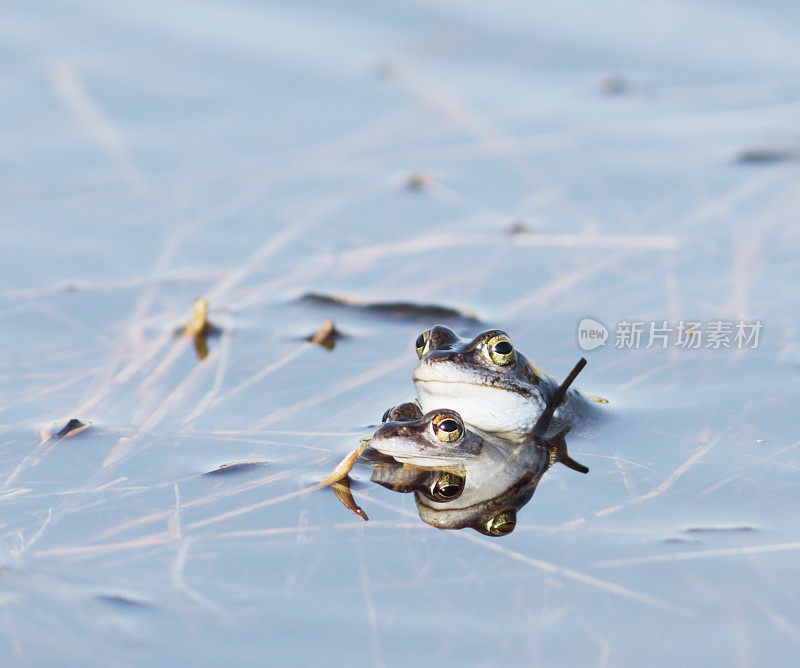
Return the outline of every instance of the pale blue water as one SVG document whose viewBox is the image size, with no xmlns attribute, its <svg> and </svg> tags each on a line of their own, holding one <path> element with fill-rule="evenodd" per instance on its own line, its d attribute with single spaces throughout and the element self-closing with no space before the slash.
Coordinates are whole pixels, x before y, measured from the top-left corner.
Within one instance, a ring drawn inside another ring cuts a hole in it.
<svg viewBox="0 0 800 668">
<path fill-rule="evenodd" d="M 608 2 L 592 3 L 371 3 L 8 1 L 0 2 L 0 510 L 0 654 L 5 664 L 125 665 L 251 663 L 642 665 L 796 665 L 800 632 L 796 555 L 800 545 L 797 486 L 798 320 L 798 162 L 736 163 L 742 149 L 796 150 L 800 145 L 800 10 L 794 3 Z M 545 476 L 510 537 L 436 531 L 419 520 L 412 499 L 366 483 L 368 471 L 357 468 L 354 492 L 371 521 L 350 515 L 328 490 L 305 493 L 393 405 L 412 398 L 413 340 L 429 324 L 294 302 L 308 290 L 369 300 L 432 303 L 474 310 L 487 326 L 506 328 L 520 349 L 560 377 L 579 359 L 576 324 L 589 315 L 613 329 L 608 345 L 591 352 L 577 386 L 612 400 L 601 432 L 569 441 L 571 455 L 592 469 L 586 477 L 558 466 Z M 623 320 L 762 320 L 758 350 L 615 350 L 613 326 Z M 213 320 L 226 329 L 202 364 L 171 332 L 188 318 L 196 295 L 210 299 Z M 73 417 L 93 420 L 92 428 L 71 439 L 39 446 L 41 426 Z M 329 316 L 348 337 L 331 352 L 301 341 Z M 266 465 L 218 476 L 201 475 L 223 463 L 262 460 Z M 601 82 L 609 72 L 623 76 L 628 87 L 619 95 L 603 94 Z M 420 192 L 404 187 L 412 172 L 429 179 Z M 517 220 L 542 237 L 505 232 Z"/>
</svg>

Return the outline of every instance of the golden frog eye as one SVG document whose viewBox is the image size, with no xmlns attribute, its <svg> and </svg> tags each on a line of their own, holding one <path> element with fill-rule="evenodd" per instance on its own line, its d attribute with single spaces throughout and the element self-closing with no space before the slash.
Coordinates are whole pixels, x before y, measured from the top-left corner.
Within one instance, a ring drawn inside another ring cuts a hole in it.
<svg viewBox="0 0 800 668">
<path fill-rule="evenodd" d="M 516 523 L 516 512 L 504 512 L 488 519 L 484 525 L 486 533 L 492 536 L 503 536 L 509 534 L 514 530 Z"/>
<path fill-rule="evenodd" d="M 415 343 L 416 349 L 417 354 L 420 359 L 424 356 L 427 351 L 430 338 L 430 332 L 426 331 L 419 335 Z"/>
<path fill-rule="evenodd" d="M 440 502 L 445 502 L 457 498 L 463 491 L 465 483 L 464 477 L 448 472 L 444 472 L 435 480 L 431 486 L 430 492 L 433 499 Z"/>
<path fill-rule="evenodd" d="M 487 343 L 485 349 L 488 356 L 491 361 L 498 365 L 506 366 L 511 364 L 516 360 L 513 345 L 506 335 L 498 335 L 491 338 Z"/>
<path fill-rule="evenodd" d="M 453 442 L 458 440 L 463 436 L 464 432 L 463 424 L 460 418 L 457 414 L 450 412 L 446 412 L 437 415 L 433 418 L 432 425 L 433 430 L 438 439 L 444 442 Z"/>
</svg>

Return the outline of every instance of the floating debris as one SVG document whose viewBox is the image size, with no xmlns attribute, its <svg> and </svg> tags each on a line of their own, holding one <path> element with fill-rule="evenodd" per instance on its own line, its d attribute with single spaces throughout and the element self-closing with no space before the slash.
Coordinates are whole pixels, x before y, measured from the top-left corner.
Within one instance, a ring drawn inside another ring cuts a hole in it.
<svg viewBox="0 0 800 668">
<path fill-rule="evenodd" d="M 340 481 L 333 484 L 332 488 L 338 500 L 349 510 L 360 517 L 367 522 L 369 518 L 365 512 L 355 501 L 352 494 L 349 477 L 343 477 Z"/>
<path fill-rule="evenodd" d="M 193 336 L 214 334 L 222 331 L 217 327 L 208 320 L 208 301 L 202 298 L 195 298 L 193 305 L 193 314 L 191 319 L 187 325 L 182 330 L 183 334 Z"/>
<path fill-rule="evenodd" d="M 412 173 L 407 179 L 405 189 L 412 191 L 420 191 L 430 186 L 432 182 L 430 178 L 423 174 L 419 173 Z"/>
<path fill-rule="evenodd" d="M 334 349 L 336 343 L 339 339 L 346 338 L 336 327 L 333 319 L 327 319 L 319 330 L 314 334 L 305 338 L 308 341 L 319 345 L 330 351 Z"/>
<path fill-rule="evenodd" d="M 222 330 L 208 320 L 208 301 L 202 298 L 196 298 L 193 305 L 193 314 L 191 319 L 188 324 L 178 330 L 178 334 L 184 336 L 193 337 L 196 353 L 199 359 L 204 360 L 208 355 L 208 338 L 219 334 Z"/>
<path fill-rule="evenodd" d="M 800 158 L 800 151 L 794 151 L 782 149 L 762 148 L 746 149 L 741 151 L 736 158 L 736 162 L 740 164 L 755 164 L 779 162 L 792 160 Z"/>
<path fill-rule="evenodd" d="M 127 608 L 143 608 L 148 609 L 154 607 L 151 603 L 137 599 L 122 593 L 103 593 L 96 596 L 98 600 L 104 603 L 115 606 Z"/>
<path fill-rule="evenodd" d="M 241 473 L 241 472 L 250 471 L 267 465 L 268 461 L 258 460 L 251 461 L 242 461 L 225 463 L 214 469 L 203 474 L 209 476 L 216 476 L 224 474 Z"/>
<path fill-rule="evenodd" d="M 43 428 L 40 433 L 41 439 L 40 445 L 41 445 L 52 439 L 61 440 L 74 436 L 90 427 L 91 420 L 81 420 L 74 417 L 68 421 L 59 421 Z"/>
<path fill-rule="evenodd" d="M 718 527 L 692 527 L 687 529 L 682 532 L 688 534 L 707 533 L 744 533 L 757 531 L 754 527 L 743 525 L 744 526 Z"/>
<path fill-rule="evenodd" d="M 600 88 L 601 92 L 607 95 L 619 95 L 625 93 L 629 87 L 629 82 L 624 76 L 618 73 L 608 73 L 600 79 Z"/>
<path fill-rule="evenodd" d="M 400 301 L 394 302 L 367 302 L 343 296 L 318 293 L 306 293 L 299 298 L 297 302 L 321 306 L 331 306 L 354 309 L 378 314 L 398 319 L 429 322 L 436 321 L 457 322 L 466 326 L 480 324 L 480 319 L 476 313 L 451 307 L 432 304 L 421 304 Z"/>
<path fill-rule="evenodd" d="M 530 233 L 531 229 L 529 224 L 522 220 L 518 220 L 511 223 L 506 229 L 507 233 L 514 235 L 526 233 Z"/>
</svg>

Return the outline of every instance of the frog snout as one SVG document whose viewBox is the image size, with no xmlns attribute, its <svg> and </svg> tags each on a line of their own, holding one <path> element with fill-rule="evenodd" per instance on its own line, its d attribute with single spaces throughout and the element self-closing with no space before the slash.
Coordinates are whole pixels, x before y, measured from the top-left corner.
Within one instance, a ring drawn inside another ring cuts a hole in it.
<svg viewBox="0 0 800 668">
<path fill-rule="evenodd" d="M 413 433 L 411 427 L 394 423 L 387 423 L 378 428 L 373 438 L 386 440 L 392 438 L 408 438 Z"/>
<path fill-rule="evenodd" d="M 447 346 L 451 346 L 460 340 L 458 336 L 453 331 L 446 327 L 439 325 L 435 325 L 429 332 L 429 350 L 435 350 Z"/>
<path fill-rule="evenodd" d="M 462 355 L 459 351 L 445 350 L 436 350 L 428 353 L 425 357 L 425 364 L 448 363 L 458 363 L 461 359 Z"/>
</svg>

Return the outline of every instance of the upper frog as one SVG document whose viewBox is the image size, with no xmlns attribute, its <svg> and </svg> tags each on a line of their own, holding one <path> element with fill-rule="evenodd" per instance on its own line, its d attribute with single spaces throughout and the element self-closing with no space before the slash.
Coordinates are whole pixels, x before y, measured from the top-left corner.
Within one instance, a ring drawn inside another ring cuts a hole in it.
<svg viewBox="0 0 800 668">
<path fill-rule="evenodd" d="M 471 339 L 462 338 L 446 327 L 437 325 L 421 334 L 416 341 L 416 350 L 420 359 L 413 376 L 420 406 L 425 413 L 445 407 L 458 412 L 466 423 L 482 431 L 518 441 L 529 437 L 537 420 L 560 384 L 540 367 L 516 350 L 509 336 L 501 330 L 488 330 Z M 575 389 L 569 388 L 560 406 L 556 409 L 553 424 L 557 429 L 572 423 L 581 413 L 591 410 L 587 398 Z"/>
</svg>

